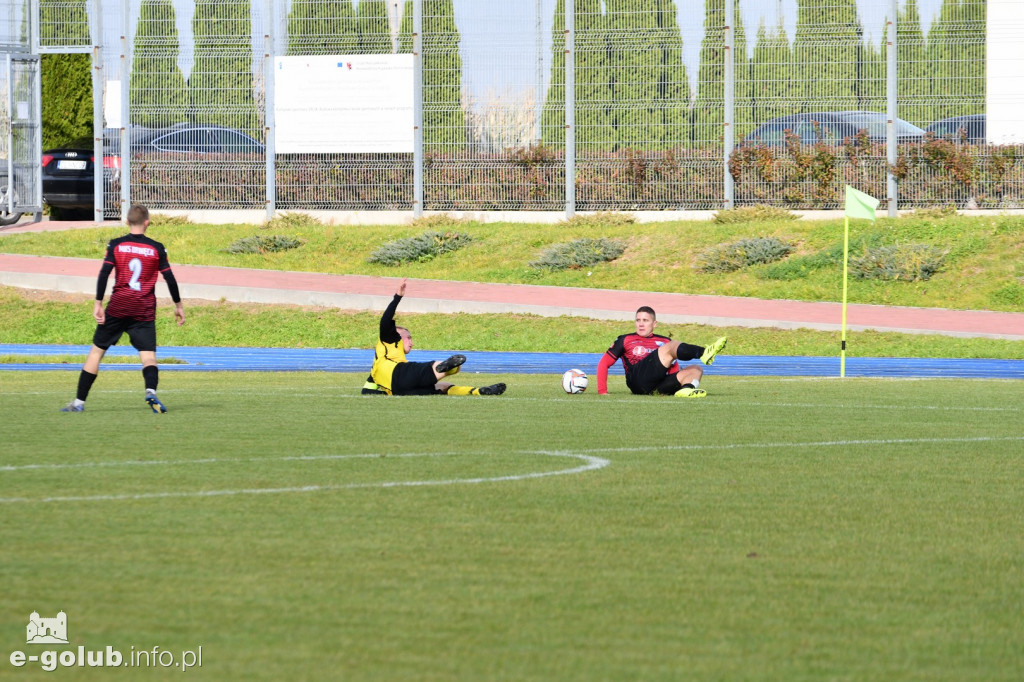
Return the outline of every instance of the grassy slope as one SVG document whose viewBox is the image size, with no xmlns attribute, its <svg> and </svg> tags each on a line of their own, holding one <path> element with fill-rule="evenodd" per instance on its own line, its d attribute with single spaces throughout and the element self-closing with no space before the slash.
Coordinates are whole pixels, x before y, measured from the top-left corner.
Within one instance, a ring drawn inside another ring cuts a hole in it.
<svg viewBox="0 0 1024 682">
<path fill-rule="evenodd" d="M 335 273 L 381 275 L 473 281 L 538 284 L 810 300 L 839 300 L 842 269 L 837 265 L 803 270 L 795 266 L 789 280 L 766 279 L 764 265 L 731 273 L 705 274 L 694 269 L 700 252 L 716 244 L 757 236 L 775 236 L 797 245 L 792 259 L 842 247 L 842 220 L 829 221 L 787 221 L 729 224 L 685 222 L 620 225 L 584 225 L 461 224 L 454 228 L 474 236 L 474 242 L 463 250 L 428 261 L 394 268 L 366 263 L 368 254 L 387 241 L 423 233 L 425 226 L 291 226 L 260 228 L 252 226 L 156 225 L 150 234 L 167 245 L 173 263 L 182 263 Z M 948 252 L 945 268 L 929 281 L 915 283 L 850 280 L 850 302 L 968 309 L 1024 311 L 1024 263 L 1019 255 L 1024 248 L 1024 216 L 881 219 L 874 225 L 858 220 L 850 233 L 854 251 L 867 241 L 874 244 L 928 243 Z M 99 258 L 107 240 L 124 231 L 119 228 L 46 233 L 0 235 L 0 252 Z M 543 272 L 527 266 L 546 246 L 582 237 L 607 237 L 627 241 L 627 252 L 616 261 L 586 270 Z M 259 233 L 292 235 L 306 241 L 298 250 L 266 255 L 236 255 L 224 251 L 233 240 Z"/>
<path fill-rule="evenodd" d="M 159 312 L 157 327 L 161 346 L 333 347 L 340 348 L 366 348 L 376 340 L 379 313 L 341 311 L 334 309 L 190 301 L 186 309 L 188 321 L 184 327 L 176 327 L 169 305 Z M 537 352 L 564 351 L 602 353 L 618 335 L 632 328 L 628 320 L 612 321 L 581 318 L 549 318 L 526 315 L 421 314 L 400 316 L 401 322 L 411 327 L 418 348 Z M 93 327 L 90 296 L 40 295 L 0 286 L 0 325 L 5 343 L 53 344 L 89 344 Z M 851 357 L 1024 358 L 1024 342 L 925 335 L 867 332 L 848 332 L 848 352 Z M 730 354 L 831 356 L 838 354 L 839 336 L 836 332 L 758 328 L 717 328 L 708 326 L 660 324 L 658 332 L 696 343 L 705 343 L 722 334 L 730 335 Z"/>
</svg>

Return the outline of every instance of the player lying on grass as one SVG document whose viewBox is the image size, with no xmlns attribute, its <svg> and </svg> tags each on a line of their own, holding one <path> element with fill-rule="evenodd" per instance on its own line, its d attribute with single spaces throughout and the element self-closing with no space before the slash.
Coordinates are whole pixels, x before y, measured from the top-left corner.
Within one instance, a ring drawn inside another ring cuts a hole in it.
<svg viewBox="0 0 1024 682">
<path fill-rule="evenodd" d="M 369 378 L 363 389 L 364 394 L 383 393 L 391 395 L 432 395 L 437 394 L 460 395 L 501 395 L 507 388 L 503 382 L 482 387 L 458 386 L 442 381 L 442 378 L 455 374 L 466 360 L 464 355 L 456 354 L 442 361 L 428 362 L 408 362 L 405 357 L 414 347 L 409 329 L 395 325 L 394 315 L 406 289 L 406 279 L 403 279 L 392 301 L 383 313 L 380 323 L 379 337 L 375 351 L 375 357 Z"/>
<path fill-rule="evenodd" d="M 696 364 L 680 368 L 678 361 L 685 361 L 699 358 L 704 365 L 712 365 L 716 354 L 726 347 L 727 337 L 721 337 L 708 347 L 702 347 L 675 341 L 653 332 L 657 324 L 655 312 L 649 305 L 637 309 L 635 320 L 636 332 L 619 336 L 601 358 L 597 369 L 598 395 L 608 394 L 607 385 L 608 370 L 621 358 L 625 372 L 627 385 L 634 394 L 658 394 L 689 398 L 701 398 L 706 396 L 706 390 L 698 388 L 704 369 Z"/>
<path fill-rule="evenodd" d="M 130 233 L 109 241 L 98 278 L 93 315 L 97 323 L 92 346 L 79 377 L 76 398 L 60 411 L 67 412 L 82 412 L 92 385 L 98 374 L 100 363 L 109 347 L 116 344 L 124 333 L 128 334 L 130 342 L 139 351 L 145 388 L 145 401 L 154 414 L 166 413 L 167 409 L 157 397 L 158 371 L 156 356 L 157 341 L 155 324 L 156 308 L 155 288 L 158 275 L 162 275 L 175 305 L 174 313 L 179 326 L 185 323 L 185 315 L 176 280 L 172 272 L 164 245 L 145 235 L 150 222 L 148 208 L 134 204 L 127 214 Z M 115 273 L 115 281 L 109 302 L 105 310 L 102 304 L 110 272 Z"/>
</svg>

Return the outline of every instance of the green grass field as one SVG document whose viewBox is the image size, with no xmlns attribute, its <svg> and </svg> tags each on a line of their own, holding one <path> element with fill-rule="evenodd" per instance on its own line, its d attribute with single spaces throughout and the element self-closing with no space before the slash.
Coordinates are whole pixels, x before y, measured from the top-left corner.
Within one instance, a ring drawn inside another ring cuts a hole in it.
<svg viewBox="0 0 1024 682">
<path fill-rule="evenodd" d="M 1024 678 L 1024 382 L 1006 381 L 737 378 L 707 376 L 705 401 L 631 396 L 614 376 L 609 396 L 562 394 L 555 376 L 459 374 L 460 383 L 509 382 L 509 393 L 497 398 L 386 398 L 357 396 L 363 376 L 336 374 L 164 373 L 160 390 L 171 412 L 155 416 L 143 405 L 139 372 L 104 370 L 82 415 L 57 412 L 74 393 L 75 372 L 0 372 L 0 516 L 2 520 L 0 678 L 50 679 L 37 662 L 12 668 L 9 652 L 45 649 L 203 651 L 203 665 L 185 676 L 216 680 L 787 680 L 1019 680 Z M 29 613 L 50 617 L 66 612 L 71 646 L 24 644 Z M 101 668 L 58 668 L 61 679 L 104 680 L 120 675 Z"/>
</svg>

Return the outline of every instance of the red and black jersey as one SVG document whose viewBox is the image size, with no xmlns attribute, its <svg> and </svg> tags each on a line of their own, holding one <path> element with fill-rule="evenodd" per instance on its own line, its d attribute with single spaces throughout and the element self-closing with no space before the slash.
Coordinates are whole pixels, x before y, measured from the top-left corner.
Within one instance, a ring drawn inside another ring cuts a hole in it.
<svg viewBox="0 0 1024 682">
<path fill-rule="evenodd" d="M 670 338 L 656 334 L 644 337 L 634 333 L 620 335 L 606 352 L 611 358 L 611 364 L 621 358 L 627 379 L 633 367 L 651 353 L 656 352 L 658 348 L 671 340 Z M 674 362 L 666 373 L 671 374 L 678 371 L 678 364 Z"/>
<path fill-rule="evenodd" d="M 142 234 L 127 234 L 109 242 L 104 260 L 104 267 L 113 266 L 115 273 L 115 280 L 111 296 L 106 311 L 108 316 L 146 321 L 155 320 L 156 314 L 155 286 L 160 272 L 167 279 L 171 269 L 164 245 Z"/>
</svg>

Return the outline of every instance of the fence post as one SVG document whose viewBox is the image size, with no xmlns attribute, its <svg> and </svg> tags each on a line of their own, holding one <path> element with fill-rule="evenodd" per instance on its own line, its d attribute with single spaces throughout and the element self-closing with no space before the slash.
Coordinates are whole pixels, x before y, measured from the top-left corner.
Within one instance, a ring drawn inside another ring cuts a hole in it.
<svg viewBox="0 0 1024 682">
<path fill-rule="evenodd" d="M 423 117 L 423 52 L 422 27 L 423 23 L 422 8 L 422 0 L 413 0 L 413 28 L 414 86 L 414 182 L 413 215 L 415 219 L 423 215 L 424 188 L 424 152 Z"/>
<path fill-rule="evenodd" d="M 93 96 L 93 162 L 94 168 L 93 191 L 94 195 L 93 206 L 93 219 L 97 222 L 102 222 L 104 217 L 104 184 L 103 161 L 104 155 L 103 140 L 104 116 L 102 92 L 104 87 L 103 66 L 103 54 L 102 9 L 98 0 L 93 0 L 91 8 L 93 12 L 93 20 L 89 22 L 92 35 L 92 87 L 94 93 L 102 93 L 98 96 Z"/>
<path fill-rule="evenodd" d="M 274 110 L 276 91 L 274 84 L 276 75 L 274 68 L 275 52 L 275 29 L 276 17 L 274 11 L 274 0 L 265 0 L 264 7 L 266 27 L 265 33 L 264 78 L 264 127 L 266 178 L 266 221 L 272 221 L 276 210 L 276 141 L 275 134 L 276 124 Z"/>
<path fill-rule="evenodd" d="M 734 12 L 734 0 L 725 0 L 724 55 L 725 60 L 724 73 L 725 78 L 724 89 L 723 159 L 723 185 L 725 202 L 724 208 L 729 209 L 734 208 L 734 181 L 729 169 L 729 162 L 734 144 L 735 61 L 734 52 L 734 30 L 732 25 L 735 19 Z"/>
<path fill-rule="evenodd" d="M 131 126 L 130 113 L 130 100 L 131 96 L 130 79 L 133 46 L 129 38 L 131 25 L 130 24 L 129 0 L 121 0 L 122 34 L 121 85 L 121 124 L 119 136 L 120 140 L 119 148 L 120 164 L 119 172 L 120 182 L 120 219 L 123 223 L 127 222 L 127 215 L 131 200 L 131 150 L 129 130 Z"/>
<path fill-rule="evenodd" d="M 575 87 L 574 58 L 574 36 L 575 0 L 566 0 L 565 6 L 565 146 L 565 213 L 568 220 L 575 215 L 576 195 L 575 197 L 575 176 L 576 172 L 575 155 Z"/>
<path fill-rule="evenodd" d="M 544 78 L 544 67 L 542 6 L 543 0 L 536 0 L 535 7 L 536 66 L 535 81 L 535 100 L 534 104 L 535 112 L 535 141 L 539 147 L 542 143 L 543 88 Z"/>
<path fill-rule="evenodd" d="M 887 32 L 887 68 L 886 79 L 887 111 L 887 167 L 886 171 L 887 183 L 887 216 L 893 218 L 898 215 L 898 191 L 896 179 L 892 170 L 897 161 L 898 155 L 896 130 L 897 108 L 897 25 L 898 0 L 890 0 L 889 17 L 886 24 Z"/>
</svg>

